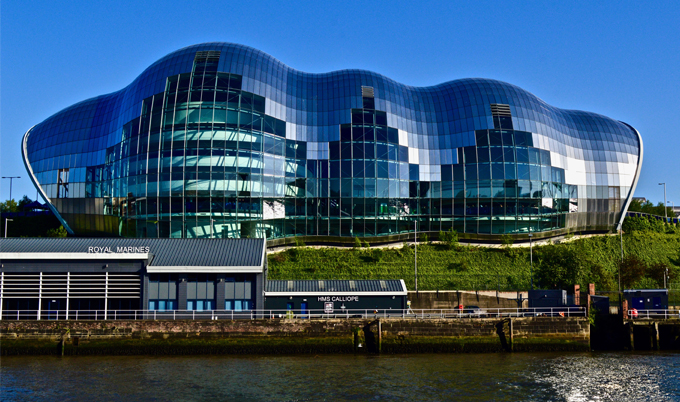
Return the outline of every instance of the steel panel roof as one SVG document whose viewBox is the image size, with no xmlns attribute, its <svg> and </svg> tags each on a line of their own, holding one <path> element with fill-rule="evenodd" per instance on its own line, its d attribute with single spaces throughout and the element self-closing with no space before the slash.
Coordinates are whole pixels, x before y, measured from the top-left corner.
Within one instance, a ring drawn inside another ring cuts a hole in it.
<svg viewBox="0 0 680 402">
<path fill-rule="evenodd" d="M 382 292 L 391 293 L 404 291 L 401 280 L 267 280 L 266 292 L 279 292 L 283 293 L 300 292 L 316 293 L 325 292 L 329 293 L 348 292 Z"/>
<path fill-rule="evenodd" d="M 229 266 L 250 267 L 263 265 L 263 257 L 265 246 L 265 239 L 143 239 L 121 238 L 4 238 L 0 240 L 0 253 L 73 253 L 88 254 L 89 247 L 107 247 L 111 250 L 115 250 L 119 247 L 149 247 L 149 254 L 153 255 L 149 266 L 193 266 L 212 267 Z M 112 255 L 119 254 L 113 251 Z"/>
</svg>

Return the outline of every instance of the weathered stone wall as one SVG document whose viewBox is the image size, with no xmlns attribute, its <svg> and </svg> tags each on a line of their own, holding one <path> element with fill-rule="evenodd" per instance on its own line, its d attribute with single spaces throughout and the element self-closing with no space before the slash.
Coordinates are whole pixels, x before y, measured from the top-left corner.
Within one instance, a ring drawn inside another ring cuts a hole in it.
<svg viewBox="0 0 680 402">
<path fill-rule="evenodd" d="M 431 352 L 476 352 L 512 350 L 511 344 L 514 337 L 515 350 L 588 350 L 590 332 L 587 318 L 536 318 L 490 319 L 380 319 L 380 334 L 376 320 L 354 319 L 305 320 L 301 319 L 267 320 L 249 320 L 105 321 L 5 321 L 0 324 L 0 338 L 3 354 L 57 353 L 56 344 L 62 344 L 62 353 L 71 354 L 91 354 L 264 353 L 348 353 L 357 352 L 356 344 L 368 344 L 370 340 L 379 338 L 384 353 Z M 513 329 L 510 335 L 510 321 Z"/>
</svg>

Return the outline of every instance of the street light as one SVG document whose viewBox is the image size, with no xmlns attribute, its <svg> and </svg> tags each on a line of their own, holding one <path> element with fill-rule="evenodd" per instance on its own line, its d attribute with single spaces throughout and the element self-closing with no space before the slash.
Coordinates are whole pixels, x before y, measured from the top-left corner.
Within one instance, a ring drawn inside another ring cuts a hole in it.
<svg viewBox="0 0 680 402">
<path fill-rule="evenodd" d="M 414 220 L 414 264 L 415 284 L 415 288 L 416 292 L 418 291 L 417 276 L 417 222 L 418 221 Z"/>
<path fill-rule="evenodd" d="M 659 185 L 663 185 L 664 187 L 664 216 L 666 219 L 667 221 L 667 217 L 666 204 L 667 204 L 666 197 L 666 184 L 665 182 L 663 183 L 659 183 Z"/>
<path fill-rule="evenodd" d="M 6 218 L 5 221 L 5 236 L 3 237 L 7 238 L 7 222 L 9 221 L 13 221 L 13 219 Z"/>
<path fill-rule="evenodd" d="M 621 263 L 623 262 L 624 254 L 623 256 L 623 251 L 622 232 L 622 227 L 621 223 L 619 223 L 617 229 L 620 235 L 621 258 Z M 618 280 L 619 284 L 619 293 L 621 293 L 621 264 L 619 264 L 619 276 Z"/>
<path fill-rule="evenodd" d="M 531 233 L 529 233 L 530 245 L 530 270 L 531 286 L 531 290 L 535 289 L 534 288 L 533 283 L 533 251 L 532 242 L 533 234 Z"/>
<path fill-rule="evenodd" d="M 10 179 L 10 195 L 9 200 L 12 200 L 12 187 L 13 179 L 16 178 L 21 178 L 18 176 L 14 176 L 10 177 L 2 177 L 2 179 Z"/>
</svg>

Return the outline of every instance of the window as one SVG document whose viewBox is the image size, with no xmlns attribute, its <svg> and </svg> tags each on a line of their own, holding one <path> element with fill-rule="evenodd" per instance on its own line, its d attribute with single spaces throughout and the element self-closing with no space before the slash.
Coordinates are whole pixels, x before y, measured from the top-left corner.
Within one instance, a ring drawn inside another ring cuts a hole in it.
<svg viewBox="0 0 680 402">
<path fill-rule="evenodd" d="M 225 310 L 242 311 L 246 310 L 250 310 L 253 308 L 253 304 L 251 300 L 237 299 L 230 299 L 225 301 Z"/>
<path fill-rule="evenodd" d="M 252 278 L 245 275 L 236 275 L 238 276 L 226 278 L 225 299 L 225 310 L 241 311 L 254 309 L 255 307 L 253 298 L 254 290 L 253 282 Z"/>
<path fill-rule="evenodd" d="M 148 309 L 160 311 L 173 310 L 177 309 L 176 292 L 178 279 L 176 274 L 149 274 L 149 302 Z"/>
<path fill-rule="evenodd" d="M 149 301 L 149 310 L 156 311 L 171 311 L 177 308 L 176 300 L 162 299 L 153 299 Z"/>
<path fill-rule="evenodd" d="M 210 299 L 193 299 L 191 300 L 187 300 L 187 310 L 204 311 L 214 310 L 214 301 Z"/>
</svg>

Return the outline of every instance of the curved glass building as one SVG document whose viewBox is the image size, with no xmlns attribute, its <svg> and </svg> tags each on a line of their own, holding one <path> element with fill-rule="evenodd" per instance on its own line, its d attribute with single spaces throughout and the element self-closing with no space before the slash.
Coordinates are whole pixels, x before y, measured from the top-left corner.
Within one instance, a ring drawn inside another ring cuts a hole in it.
<svg viewBox="0 0 680 402">
<path fill-rule="evenodd" d="M 489 79 L 460 79 L 429 87 L 411 87 L 369 71 L 345 70 L 319 74 L 300 72 L 256 49 L 229 43 L 207 43 L 181 49 L 154 63 L 125 89 L 75 104 L 29 129 L 24 136 L 22 152 L 27 170 L 38 188 L 69 232 L 79 235 L 138 237 L 264 237 L 283 240 L 297 236 L 314 236 L 313 240 L 335 242 L 351 237 L 370 237 L 377 241 L 399 240 L 414 232 L 436 232 L 453 229 L 467 238 L 496 241 L 503 235 L 548 237 L 572 231 L 610 231 L 621 221 L 634 190 L 642 161 L 642 141 L 636 130 L 625 123 L 592 113 L 558 109 L 514 85 Z"/>
</svg>

